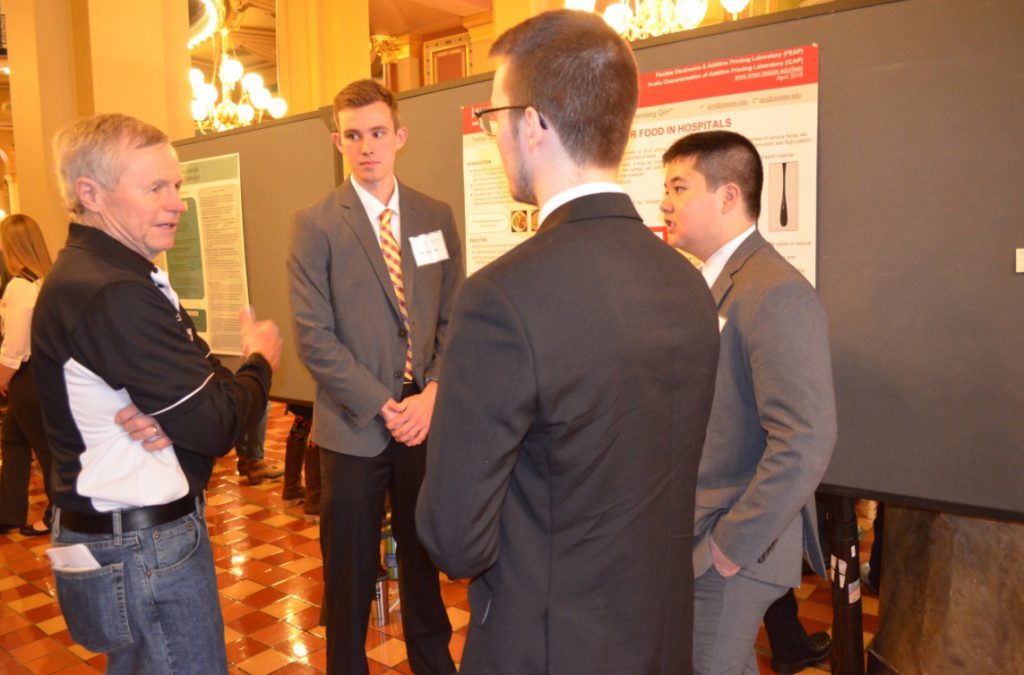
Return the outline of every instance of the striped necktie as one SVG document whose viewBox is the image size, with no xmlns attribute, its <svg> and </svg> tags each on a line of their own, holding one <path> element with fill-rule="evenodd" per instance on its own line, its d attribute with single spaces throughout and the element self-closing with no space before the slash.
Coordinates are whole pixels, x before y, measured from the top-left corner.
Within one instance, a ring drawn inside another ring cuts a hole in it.
<svg viewBox="0 0 1024 675">
<path fill-rule="evenodd" d="M 397 297 L 401 317 L 405 328 L 406 338 L 406 348 L 404 374 L 405 381 L 413 381 L 412 360 L 412 347 L 409 317 L 403 285 L 401 262 L 401 249 L 394 236 L 391 226 L 392 209 L 385 209 L 380 216 L 380 244 L 386 266 Z"/>
</svg>

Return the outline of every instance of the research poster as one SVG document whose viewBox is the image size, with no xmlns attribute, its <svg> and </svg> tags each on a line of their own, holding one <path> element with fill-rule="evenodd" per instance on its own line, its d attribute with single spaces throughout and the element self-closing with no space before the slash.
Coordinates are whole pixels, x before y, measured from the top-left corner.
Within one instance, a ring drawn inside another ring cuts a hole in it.
<svg viewBox="0 0 1024 675">
<path fill-rule="evenodd" d="M 241 355 L 241 342 L 238 316 L 241 309 L 249 304 L 245 257 L 239 161 L 238 153 L 181 163 L 184 180 L 181 195 L 188 208 L 180 219 L 173 249 L 167 252 L 167 267 L 171 284 L 202 337 L 217 355 Z"/>
<path fill-rule="evenodd" d="M 818 45 L 809 45 L 714 60 L 641 74 L 639 105 L 618 179 L 633 200 L 646 224 L 659 236 L 665 236 L 659 207 L 664 192 L 661 156 L 671 143 L 690 132 L 731 129 L 753 140 L 762 157 L 765 174 L 758 229 L 813 284 L 816 278 L 816 229 Z M 463 151 L 467 273 L 471 274 L 533 234 L 537 227 L 537 208 L 512 200 L 496 144 L 482 132 L 473 112 L 488 107 L 488 103 L 463 107 Z"/>
</svg>

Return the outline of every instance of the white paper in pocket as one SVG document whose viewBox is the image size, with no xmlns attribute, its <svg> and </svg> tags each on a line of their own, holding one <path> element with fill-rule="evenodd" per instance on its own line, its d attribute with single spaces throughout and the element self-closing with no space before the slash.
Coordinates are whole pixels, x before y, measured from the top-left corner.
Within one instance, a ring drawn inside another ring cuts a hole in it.
<svg viewBox="0 0 1024 675">
<path fill-rule="evenodd" d="M 99 569 L 100 565 L 86 545 L 81 543 L 71 545 L 55 547 L 47 550 L 46 554 L 50 560 L 53 567 L 67 571 Z"/>
</svg>

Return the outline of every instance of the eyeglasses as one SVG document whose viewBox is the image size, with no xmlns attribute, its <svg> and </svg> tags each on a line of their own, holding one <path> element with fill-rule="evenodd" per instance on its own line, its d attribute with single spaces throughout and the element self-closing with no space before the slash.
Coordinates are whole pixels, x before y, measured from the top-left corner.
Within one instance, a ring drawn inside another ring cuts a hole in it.
<svg viewBox="0 0 1024 675">
<path fill-rule="evenodd" d="M 505 110 L 523 110 L 533 106 L 525 105 L 512 105 L 483 109 L 475 112 L 474 116 L 479 122 L 481 127 L 485 134 L 491 137 L 496 136 L 498 129 L 495 113 Z M 538 117 L 540 122 L 541 128 L 546 130 L 548 127 L 545 120 L 538 111 Z"/>
</svg>

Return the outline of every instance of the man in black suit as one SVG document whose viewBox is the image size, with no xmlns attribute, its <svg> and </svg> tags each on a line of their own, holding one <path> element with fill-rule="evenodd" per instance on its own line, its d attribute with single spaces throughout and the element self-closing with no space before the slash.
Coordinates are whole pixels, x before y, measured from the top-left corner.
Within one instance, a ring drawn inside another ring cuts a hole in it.
<svg viewBox="0 0 1024 675">
<path fill-rule="evenodd" d="M 691 669 L 692 551 L 695 478 L 711 402 L 718 347 L 717 323 L 711 295 L 693 266 L 652 235 L 615 179 L 637 103 L 637 68 L 629 46 L 596 15 L 553 10 L 510 29 L 495 42 L 490 54 L 499 58 L 489 109 L 477 113 L 484 130 L 495 137 L 515 199 L 541 207 L 538 233 L 466 280 L 456 299 L 428 447 L 427 470 L 417 507 L 418 533 L 437 565 L 451 576 L 473 578 L 468 595 L 472 614 L 462 664 L 462 673 L 687 673 Z"/>
</svg>

